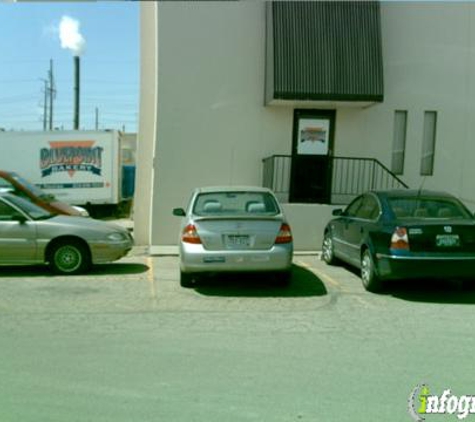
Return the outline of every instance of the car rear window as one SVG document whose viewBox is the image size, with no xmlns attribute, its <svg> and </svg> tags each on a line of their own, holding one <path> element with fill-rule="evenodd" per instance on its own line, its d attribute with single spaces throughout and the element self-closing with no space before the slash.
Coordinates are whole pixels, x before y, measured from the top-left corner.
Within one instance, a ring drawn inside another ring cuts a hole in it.
<svg viewBox="0 0 475 422">
<path fill-rule="evenodd" d="M 220 216 L 230 216 L 234 215 L 254 217 L 259 216 L 270 216 L 277 215 L 280 211 L 275 199 L 269 192 L 229 192 L 223 192 L 201 193 L 196 198 L 193 207 L 193 214 L 200 216 L 209 216 L 213 215 Z"/>
<path fill-rule="evenodd" d="M 398 198 L 397 197 L 388 199 L 389 204 L 396 218 L 414 218 L 443 219 L 454 218 L 471 219 L 472 216 L 464 206 L 455 200 L 440 198 L 415 197 L 411 198 Z"/>
</svg>

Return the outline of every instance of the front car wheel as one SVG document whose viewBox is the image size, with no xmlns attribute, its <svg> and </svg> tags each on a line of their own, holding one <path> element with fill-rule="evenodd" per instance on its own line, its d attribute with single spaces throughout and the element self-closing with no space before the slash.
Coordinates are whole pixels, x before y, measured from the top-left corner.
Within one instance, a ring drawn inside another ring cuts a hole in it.
<svg viewBox="0 0 475 422">
<path fill-rule="evenodd" d="M 85 271 L 90 265 L 90 259 L 87 248 L 79 242 L 71 241 L 59 243 L 52 248 L 49 259 L 49 264 L 52 271 L 57 274 L 77 274 Z"/>
<path fill-rule="evenodd" d="M 330 265 L 334 265 L 336 263 L 336 259 L 334 253 L 334 248 L 333 239 L 330 233 L 328 231 L 324 236 L 322 247 L 322 258 L 326 263 Z"/>
</svg>

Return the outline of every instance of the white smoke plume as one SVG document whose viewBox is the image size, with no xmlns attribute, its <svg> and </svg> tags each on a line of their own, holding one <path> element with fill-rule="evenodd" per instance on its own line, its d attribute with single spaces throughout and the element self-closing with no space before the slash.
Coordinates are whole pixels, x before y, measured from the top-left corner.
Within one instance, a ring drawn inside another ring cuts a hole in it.
<svg viewBox="0 0 475 422">
<path fill-rule="evenodd" d="M 85 51 L 86 42 L 84 38 L 79 31 L 80 26 L 80 22 L 68 16 L 62 16 L 59 26 L 59 35 L 61 43 L 61 47 L 67 49 L 71 50 L 74 56 L 79 56 Z"/>
</svg>

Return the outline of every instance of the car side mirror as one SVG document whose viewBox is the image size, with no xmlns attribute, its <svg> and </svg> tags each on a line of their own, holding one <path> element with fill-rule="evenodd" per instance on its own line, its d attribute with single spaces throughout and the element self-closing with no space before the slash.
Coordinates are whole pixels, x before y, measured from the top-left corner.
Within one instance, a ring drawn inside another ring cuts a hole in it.
<svg viewBox="0 0 475 422">
<path fill-rule="evenodd" d="M 20 214 L 16 214 L 12 215 L 12 221 L 17 221 L 18 223 L 23 224 L 27 221 L 27 219 L 24 215 Z"/>
<path fill-rule="evenodd" d="M 186 215 L 185 210 L 181 208 L 176 208 L 174 209 L 173 210 L 173 215 L 176 216 L 181 217 L 185 217 Z"/>
<path fill-rule="evenodd" d="M 335 209 L 332 211 L 332 215 L 335 216 L 340 216 L 344 215 L 344 213 L 343 209 L 339 208 L 340 209 Z"/>
</svg>

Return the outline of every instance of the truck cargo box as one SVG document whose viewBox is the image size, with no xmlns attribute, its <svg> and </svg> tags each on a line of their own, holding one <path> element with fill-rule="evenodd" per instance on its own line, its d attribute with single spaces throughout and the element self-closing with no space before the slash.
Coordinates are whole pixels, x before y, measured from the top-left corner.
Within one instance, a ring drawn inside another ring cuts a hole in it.
<svg viewBox="0 0 475 422">
<path fill-rule="evenodd" d="M 52 194 L 60 200 L 69 204 L 82 205 L 117 204 L 121 203 L 122 181 L 120 131 L 48 131 L 36 132 L 22 131 L 20 132 L 0 132 L 0 169 L 8 171 L 14 171 L 20 174 L 48 193 Z"/>
</svg>

